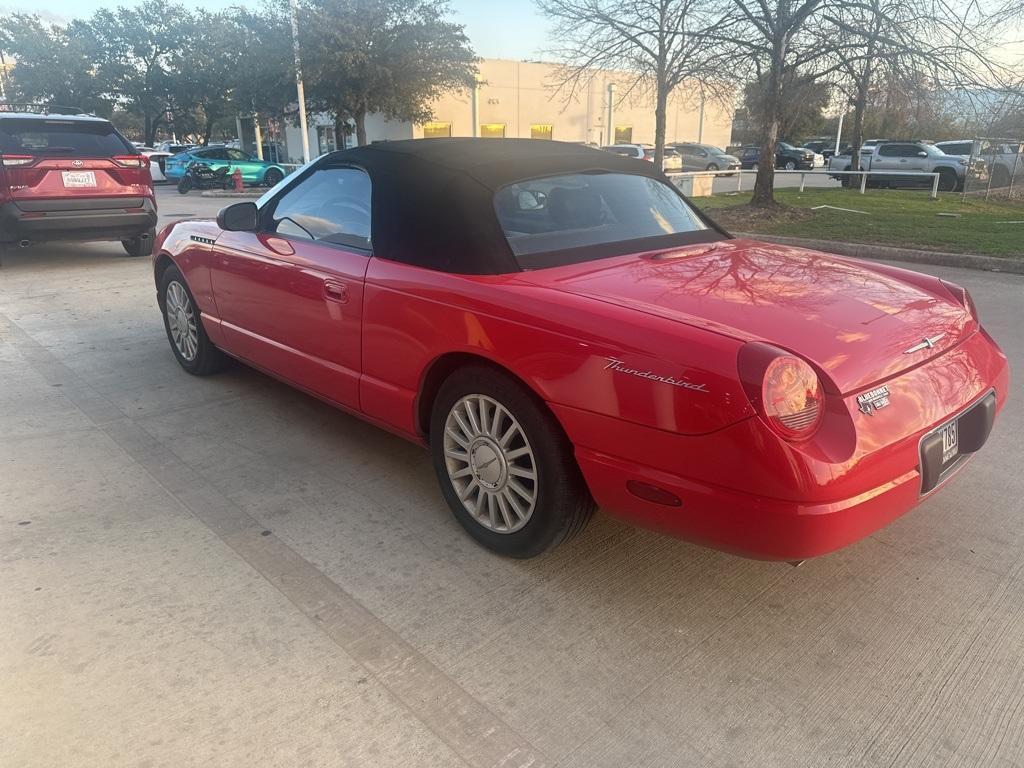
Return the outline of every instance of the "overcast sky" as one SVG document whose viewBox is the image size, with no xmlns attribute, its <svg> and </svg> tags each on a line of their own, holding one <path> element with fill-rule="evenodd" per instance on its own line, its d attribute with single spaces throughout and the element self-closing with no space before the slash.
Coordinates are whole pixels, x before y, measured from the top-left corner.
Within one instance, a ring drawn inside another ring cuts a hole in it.
<svg viewBox="0 0 1024 768">
<path fill-rule="evenodd" d="M 519 59 L 538 58 L 545 43 L 546 23 L 536 12 L 534 4 L 528 0 L 509 0 L 503 3 L 490 0 L 449 0 L 457 21 L 464 24 L 475 52 L 482 57 Z M 38 0 L 0 0 L 0 11 L 19 11 L 44 15 L 60 20 L 86 16 L 99 8 L 123 5 L 130 7 L 135 4 L 132 0 L 47 0 L 44 13 Z M 234 5 L 257 7 L 259 3 L 242 0 L 177 0 L 184 5 L 192 7 L 201 6 L 213 10 Z"/>
</svg>

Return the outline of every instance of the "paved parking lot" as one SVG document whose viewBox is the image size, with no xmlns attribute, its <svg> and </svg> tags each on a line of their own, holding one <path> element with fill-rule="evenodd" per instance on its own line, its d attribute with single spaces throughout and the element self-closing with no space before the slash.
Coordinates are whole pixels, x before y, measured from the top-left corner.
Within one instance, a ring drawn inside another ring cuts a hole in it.
<svg viewBox="0 0 1024 768">
<path fill-rule="evenodd" d="M 840 553 L 794 567 L 743 560 L 644 532 L 599 515 L 581 537 L 549 556 L 526 562 L 499 559 L 470 543 L 440 500 L 426 453 L 239 365 L 214 378 L 195 379 L 180 370 L 166 345 L 147 260 L 126 258 L 117 243 L 34 248 L 9 255 L 0 277 L 0 766 L 76 766 L 574 766 L 1024 766 L 1024 391 L 1016 390 L 984 454 L 948 487 L 888 529 Z M 1016 371 L 1024 371 L 1023 277 L 947 269 L 933 271 L 969 286 Z M 221 202 L 160 190 L 163 215 L 211 213 Z"/>
</svg>

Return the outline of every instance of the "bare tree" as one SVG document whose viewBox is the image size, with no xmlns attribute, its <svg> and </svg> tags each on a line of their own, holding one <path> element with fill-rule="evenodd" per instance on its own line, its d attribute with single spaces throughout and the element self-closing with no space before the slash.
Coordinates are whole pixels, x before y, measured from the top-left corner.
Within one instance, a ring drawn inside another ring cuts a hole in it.
<svg viewBox="0 0 1024 768">
<path fill-rule="evenodd" d="M 751 203 L 757 206 L 775 206 L 774 192 L 775 158 L 786 101 L 786 84 L 797 78 L 806 83 L 826 75 L 818 66 L 834 48 L 835 43 L 823 37 L 820 31 L 821 12 L 828 4 L 846 0 L 722 0 L 731 18 L 730 25 L 715 32 L 730 49 L 728 57 L 734 71 L 761 82 L 763 90 L 761 105 L 762 122 L 761 155 Z"/>
<path fill-rule="evenodd" d="M 824 10 L 823 18 L 830 35 L 844 41 L 846 46 L 833 50 L 837 83 L 853 108 L 851 144 L 854 158 L 859 158 L 866 111 L 871 90 L 883 81 L 888 91 L 899 90 L 908 93 L 961 94 L 961 101 L 967 104 L 975 93 L 1001 88 L 1012 75 L 991 51 L 996 35 L 991 34 L 1007 11 L 998 4 L 988 7 L 981 1 L 954 6 L 943 0 L 847 0 Z"/>
<path fill-rule="evenodd" d="M 637 91 L 653 93 L 655 104 L 655 163 L 660 167 L 663 161 L 668 100 L 674 89 L 688 81 L 697 81 L 703 99 L 720 100 L 726 98 L 733 79 L 721 69 L 720 42 L 715 33 L 725 23 L 717 0 L 537 0 L 540 11 L 551 20 L 558 46 L 550 52 L 564 64 L 559 71 L 559 86 L 572 98 L 592 81 L 599 69 L 621 70 L 627 79 L 621 99 Z M 610 138 L 614 127 L 608 126 Z"/>
</svg>

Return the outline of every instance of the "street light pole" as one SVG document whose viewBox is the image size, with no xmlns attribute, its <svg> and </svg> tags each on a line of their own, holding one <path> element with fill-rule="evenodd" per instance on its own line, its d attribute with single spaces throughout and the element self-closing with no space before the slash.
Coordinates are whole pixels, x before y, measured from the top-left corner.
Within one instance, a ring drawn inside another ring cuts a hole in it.
<svg viewBox="0 0 1024 768">
<path fill-rule="evenodd" d="M 844 108 L 841 112 L 839 118 L 834 151 L 835 156 L 839 154 L 843 125 L 845 114 L 845 104 Z"/>
<path fill-rule="evenodd" d="M 297 16 L 297 0 L 290 0 L 291 29 L 292 33 L 295 70 L 300 129 L 302 137 L 303 157 L 304 163 L 309 163 L 310 157 L 309 141 L 303 81 L 302 77 Z"/>
</svg>

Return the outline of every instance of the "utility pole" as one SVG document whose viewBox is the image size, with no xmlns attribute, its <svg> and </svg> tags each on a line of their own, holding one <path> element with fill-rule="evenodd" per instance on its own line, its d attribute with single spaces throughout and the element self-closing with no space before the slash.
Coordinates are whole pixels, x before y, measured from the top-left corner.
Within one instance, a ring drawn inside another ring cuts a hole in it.
<svg viewBox="0 0 1024 768">
<path fill-rule="evenodd" d="M 479 77 L 475 76 L 471 92 L 471 120 L 472 124 L 471 137 L 480 137 L 479 108 L 479 102 L 480 84 Z"/>
<path fill-rule="evenodd" d="M 303 157 L 304 163 L 310 163 L 310 158 L 309 140 L 303 82 L 302 75 L 298 32 L 297 11 L 297 0 L 290 0 L 291 29 L 293 40 L 293 47 L 300 128 L 302 137 Z"/>
<path fill-rule="evenodd" d="M 7 98 L 6 86 L 7 74 L 7 66 L 6 59 L 2 50 L 0 50 L 0 99 L 6 100 Z"/>
<path fill-rule="evenodd" d="M 616 143 L 614 120 L 614 99 L 616 87 L 615 83 L 609 83 L 607 87 L 607 96 L 608 100 L 607 109 L 607 130 L 608 138 L 607 145 L 612 145 Z"/>
<path fill-rule="evenodd" d="M 703 91 L 700 98 L 699 122 L 698 129 L 698 143 L 703 143 L 704 138 L 705 116 L 705 109 L 706 101 Z"/>
</svg>

